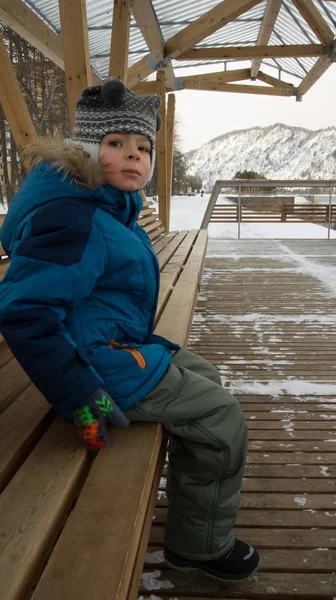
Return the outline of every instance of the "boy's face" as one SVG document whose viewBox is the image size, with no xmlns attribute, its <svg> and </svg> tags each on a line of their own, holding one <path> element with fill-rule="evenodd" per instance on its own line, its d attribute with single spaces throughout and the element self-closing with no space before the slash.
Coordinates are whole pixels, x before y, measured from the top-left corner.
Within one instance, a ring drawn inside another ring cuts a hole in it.
<svg viewBox="0 0 336 600">
<path fill-rule="evenodd" d="M 151 163 L 151 144 L 148 138 L 140 134 L 126 134 L 112 133 L 105 136 L 100 144 L 99 153 L 99 158 L 102 172 L 106 182 L 120 190 L 125 191 L 134 191 L 142 187 L 147 180 L 150 173 Z"/>
</svg>

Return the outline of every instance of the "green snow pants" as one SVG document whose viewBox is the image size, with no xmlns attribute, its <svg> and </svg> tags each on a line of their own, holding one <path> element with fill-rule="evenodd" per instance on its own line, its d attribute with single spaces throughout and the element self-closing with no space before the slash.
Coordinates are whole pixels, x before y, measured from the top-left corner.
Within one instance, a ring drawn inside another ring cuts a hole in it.
<svg viewBox="0 0 336 600">
<path fill-rule="evenodd" d="M 201 560 L 215 559 L 231 547 L 234 539 L 233 528 L 239 505 L 239 497 L 247 450 L 247 429 L 241 409 L 235 398 L 222 387 L 219 374 L 215 367 L 201 357 L 182 348 L 174 354 L 167 372 L 157 386 L 139 403 L 125 413 L 130 421 L 148 421 L 161 422 L 170 435 L 167 485 L 168 511 L 165 538 L 165 544 L 169 549 L 183 557 Z"/>
</svg>

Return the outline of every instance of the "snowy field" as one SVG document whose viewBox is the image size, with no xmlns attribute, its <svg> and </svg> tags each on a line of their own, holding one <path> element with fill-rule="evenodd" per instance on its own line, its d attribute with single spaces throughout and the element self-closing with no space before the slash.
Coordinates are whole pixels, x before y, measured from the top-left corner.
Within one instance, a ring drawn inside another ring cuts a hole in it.
<svg viewBox="0 0 336 600">
<path fill-rule="evenodd" d="M 241 239 L 263 238 L 274 239 L 327 239 L 328 233 L 328 229 L 319 225 L 304 223 L 242 223 L 240 233 Z M 171 231 L 186 229 L 192 229 L 201 227 L 200 226 L 211 194 L 204 194 L 203 199 L 200 194 L 195 196 L 172 196 L 170 227 Z M 214 223 L 209 225 L 208 232 L 210 238 L 214 238 L 237 239 L 237 233 L 238 227 L 236 223 Z M 219 196 L 220 203 L 232 203 L 221 196 Z M 331 229 L 330 238 L 336 238 L 336 231 Z"/>
</svg>

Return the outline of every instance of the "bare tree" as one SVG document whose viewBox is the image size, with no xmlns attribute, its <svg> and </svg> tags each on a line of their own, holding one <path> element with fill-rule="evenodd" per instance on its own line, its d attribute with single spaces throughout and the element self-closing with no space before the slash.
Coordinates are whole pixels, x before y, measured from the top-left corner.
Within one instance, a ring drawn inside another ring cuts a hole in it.
<svg viewBox="0 0 336 600">
<path fill-rule="evenodd" d="M 65 80 L 64 73 L 41 53 L 8 27 L 0 22 L 0 32 L 6 45 L 33 122 L 39 136 L 46 137 L 65 137 L 68 133 L 68 125 Z M 3 204 L 5 195 L 9 204 L 20 182 L 21 169 L 16 145 L 13 137 L 9 132 L 9 128 L 3 110 L 0 104 L 0 151 L 2 156 L 4 185 L 4 193 L 0 198 Z"/>
</svg>

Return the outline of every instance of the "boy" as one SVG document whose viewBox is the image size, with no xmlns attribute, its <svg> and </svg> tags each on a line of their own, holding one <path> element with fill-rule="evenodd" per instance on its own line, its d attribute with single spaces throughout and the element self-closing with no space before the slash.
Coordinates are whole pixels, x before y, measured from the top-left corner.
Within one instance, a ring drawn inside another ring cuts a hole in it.
<svg viewBox="0 0 336 600">
<path fill-rule="evenodd" d="M 85 89 L 77 102 L 74 138 L 70 144 L 51 141 L 36 142 L 27 148 L 25 156 L 29 174 L 13 200 L 1 232 L 1 241 L 12 260 L 0 289 L 0 329 L 10 348 L 31 379 L 59 414 L 75 421 L 82 441 L 90 451 L 107 444 L 107 424 L 126 427 L 129 421 L 160 421 L 171 434 L 167 492 L 169 500 L 165 545 L 167 561 L 172 567 L 185 570 L 198 569 L 224 580 L 246 579 L 259 568 L 258 552 L 247 543 L 234 539 L 233 527 L 236 517 L 247 446 L 246 426 L 238 403 L 222 386 L 218 372 L 210 363 L 153 333 L 159 286 L 159 265 L 147 235 L 136 222 L 142 203 L 139 191 L 152 176 L 155 153 L 155 135 L 160 123 L 155 111 L 160 102 L 158 96 L 139 96 L 131 92 L 118 79 L 110 78 L 102 85 Z"/>
</svg>

